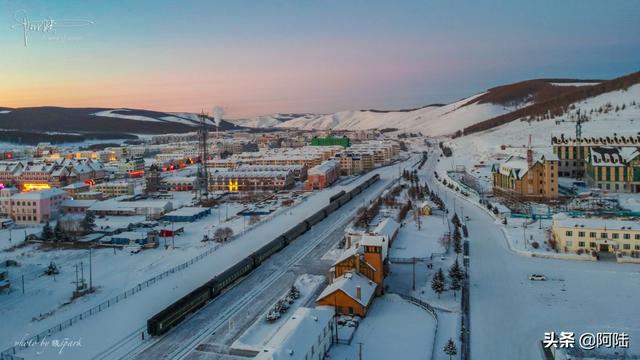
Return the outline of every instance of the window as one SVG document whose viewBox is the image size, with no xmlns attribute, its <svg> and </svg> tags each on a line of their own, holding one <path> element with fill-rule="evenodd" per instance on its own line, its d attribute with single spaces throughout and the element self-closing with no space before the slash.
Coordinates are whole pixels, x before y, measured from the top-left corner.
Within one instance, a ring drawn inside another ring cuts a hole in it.
<svg viewBox="0 0 640 360">
<path fill-rule="evenodd" d="M 585 232 L 581 231 L 579 233 L 578 231 L 578 236 L 581 237 L 585 237 Z"/>
<path fill-rule="evenodd" d="M 568 247 L 572 247 L 573 243 L 571 240 L 567 240 L 569 241 L 566 241 L 566 246 Z"/>
<path fill-rule="evenodd" d="M 578 244 L 579 247 L 583 247 L 585 246 L 585 242 L 583 241 L 579 241 Z"/>
<path fill-rule="evenodd" d="M 608 234 L 604 232 L 601 233 L 601 238 L 606 239 L 608 238 Z"/>
<path fill-rule="evenodd" d="M 613 233 L 612 236 L 613 239 L 617 239 L 619 238 L 619 234 L 617 233 Z"/>
<path fill-rule="evenodd" d="M 566 236 L 572 236 L 572 231 L 566 231 Z"/>
<path fill-rule="evenodd" d="M 590 247 L 592 248 L 596 248 L 597 246 L 595 242 L 590 242 Z"/>
<path fill-rule="evenodd" d="M 630 234 L 626 233 L 622 235 L 624 236 L 622 237 L 626 240 L 629 240 L 630 238 Z"/>
<path fill-rule="evenodd" d="M 590 233 L 589 237 L 594 238 L 596 238 L 597 235 L 596 232 L 590 232 Z"/>
<path fill-rule="evenodd" d="M 635 240 L 640 240 L 640 234 L 635 234 Z"/>
<path fill-rule="evenodd" d="M 623 244 L 623 249 L 628 250 L 632 247 L 631 246 L 630 244 Z"/>
<path fill-rule="evenodd" d="M 634 249 L 636 250 L 640 250 L 640 245 L 634 245 Z"/>
</svg>

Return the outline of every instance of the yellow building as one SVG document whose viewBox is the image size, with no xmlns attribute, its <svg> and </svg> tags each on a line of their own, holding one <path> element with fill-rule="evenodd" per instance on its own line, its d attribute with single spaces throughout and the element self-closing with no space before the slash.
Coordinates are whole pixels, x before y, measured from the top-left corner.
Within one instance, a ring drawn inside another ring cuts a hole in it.
<svg viewBox="0 0 640 360">
<path fill-rule="evenodd" d="M 628 255 L 633 251 L 640 252 L 640 225 L 634 221 L 588 218 L 569 218 L 563 215 L 555 215 L 552 225 L 552 235 L 558 250 L 569 252 L 583 251 L 610 252 L 620 252 L 624 255 Z"/>
<path fill-rule="evenodd" d="M 543 156 L 529 167 L 526 159 L 519 156 L 511 156 L 503 164 L 495 164 L 492 169 L 493 181 L 493 187 L 495 195 L 510 194 L 527 198 L 538 199 L 552 199 L 558 197 L 558 162 L 555 156 L 547 157 Z"/>
</svg>

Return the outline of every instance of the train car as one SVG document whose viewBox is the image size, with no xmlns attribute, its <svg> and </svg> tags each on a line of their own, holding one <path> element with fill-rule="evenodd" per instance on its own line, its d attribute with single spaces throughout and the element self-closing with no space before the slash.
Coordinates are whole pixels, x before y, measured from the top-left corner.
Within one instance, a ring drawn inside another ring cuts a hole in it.
<svg viewBox="0 0 640 360">
<path fill-rule="evenodd" d="M 347 203 L 351 200 L 352 196 L 350 193 L 345 193 L 339 198 L 335 201 L 339 202 L 340 206 L 342 206 Z"/>
<path fill-rule="evenodd" d="M 321 221 L 327 216 L 325 211 L 322 209 L 312 215 L 305 220 L 307 223 L 309 227 L 310 227 L 316 224 Z"/>
<path fill-rule="evenodd" d="M 380 179 L 380 175 L 378 174 L 376 174 L 367 180 L 367 185 L 370 186 L 374 183 L 378 181 Z"/>
<path fill-rule="evenodd" d="M 283 249 L 287 244 L 286 240 L 284 236 L 280 236 L 275 239 L 252 254 L 253 261 L 254 265 L 254 268 L 260 265 L 264 261 L 277 252 Z"/>
<path fill-rule="evenodd" d="M 345 191 L 344 190 L 330 197 L 329 200 L 330 203 L 333 202 L 345 193 Z"/>
<path fill-rule="evenodd" d="M 309 228 L 308 224 L 307 223 L 303 221 L 281 235 L 286 238 L 287 244 L 290 243 L 298 237 L 306 232 Z"/>
<path fill-rule="evenodd" d="M 179 323 L 188 315 L 205 305 L 212 297 L 212 296 L 209 286 L 204 285 L 191 292 L 152 317 L 147 322 L 147 332 L 153 336 L 162 335 Z"/>
<path fill-rule="evenodd" d="M 348 193 L 351 193 L 352 195 L 352 197 L 361 193 L 363 189 L 361 185 L 353 189 Z"/>
<path fill-rule="evenodd" d="M 327 215 L 328 216 L 340 207 L 340 206 L 339 202 L 333 202 L 331 203 L 323 208 L 323 209 Z"/>
<path fill-rule="evenodd" d="M 212 298 L 218 296 L 222 290 L 234 282 L 238 279 L 252 271 L 254 268 L 254 262 L 251 256 L 249 256 L 225 271 L 221 274 L 217 276 L 211 281 L 207 284 L 211 287 Z"/>
</svg>

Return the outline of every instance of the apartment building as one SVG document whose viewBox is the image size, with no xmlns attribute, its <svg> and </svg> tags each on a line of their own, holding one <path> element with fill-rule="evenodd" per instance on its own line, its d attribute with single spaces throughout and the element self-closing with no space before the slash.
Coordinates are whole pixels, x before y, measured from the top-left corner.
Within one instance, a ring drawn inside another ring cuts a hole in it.
<svg viewBox="0 0 640 360">
<path fill-rule="evenodd" d="M 585 181 L 591 187 L 617 192 L 627 192 L 636 193 L 640 192 L 640 147 L 621 147 L 599 146 L 597 147 L 590 147 L 585 169 Z"/>
<path fill-rule="evenodd" d="M 525 198 L 538 199 L 552 199 L 558 197 L 558 160 L 553 156 L 546 157 L 542 156 L 529 167 L 529 165 L 526 158 L 518 156 L 510 156 L 504 163 L 494 164 L 492 168 L 493 184 L 494 193 L 498 195 L 513 195 Z"/>
<path fill-rule="evenodd" d="M 10 197 L 9 208 L 5 210 L 12 219 L 19 224 L 36 224 L 46 222 L 56 218 L 58 216 L 61 203 L 67 198 L 67 193 L 59 189 L 53 188 L 53 189 L 16 193 Z"/>
<path fill-rule="evenodd" d="M 293 171 L 289 170 L 279 171 L 250 171 L 222 170 L 214 169 L 210 171 L 209 182 L 209 191 L 236 192 L 259 191 L 268 191 L 283 190 L 291 188 L 294 184 L 295 178 Z"/>
<path fill-rule="evenodd" d="M 570 218 L 562 214 L 555 216 L 552 222 L 552 235 L 557 244 L 557 248 L 562 251 L 573 252 L 580 250 L 584 251 L 609 252 L 620 252 L 628 256 L 632 251 L 640 252 L 640 225 L 635 221 L 610 219 L 582 218 Z"/>
</svg>

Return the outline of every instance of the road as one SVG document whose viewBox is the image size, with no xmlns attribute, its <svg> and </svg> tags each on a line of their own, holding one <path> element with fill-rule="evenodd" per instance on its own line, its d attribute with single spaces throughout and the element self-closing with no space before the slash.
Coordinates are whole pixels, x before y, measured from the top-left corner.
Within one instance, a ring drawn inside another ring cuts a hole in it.
<svg viewBox="0 0 640 360">
<path fill-rule="evenodd" d="M 470 247 L 471 354 L 472 360 L 491 359 L 540 359 L 538 343 L 547 331 L 567 331 L 576 333 L 576 340 L 582 332 L 608 331 L 612 332 L 625 331 L 633 335 L 640 335 L 640 307 L 636 306 L 640 285 L 640 265 L 532 258 L 513 253 L 508 247 L 500 224 L 478 206 L 463 199 L 433 180 L 433 172 L 438 161 L 435 155 L 430 157 L 425 170 L 430 187 L 438 192 L 450 210 L 455 208 L 458 214 L 462 212 L 471 219 L 468 223 Z M 550 281 L 534 282 L 528 280 L 528 275 L 542 272 Z"/>
</svg>

